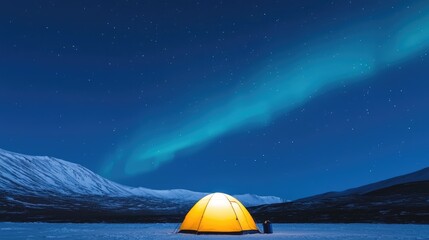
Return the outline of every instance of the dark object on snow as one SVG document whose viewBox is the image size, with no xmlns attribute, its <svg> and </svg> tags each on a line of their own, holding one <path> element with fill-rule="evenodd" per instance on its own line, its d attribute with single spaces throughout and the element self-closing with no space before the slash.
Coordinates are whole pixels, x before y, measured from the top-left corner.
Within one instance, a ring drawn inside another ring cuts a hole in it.
<svg viewBox="0 0 429 240">
<path fill-rule="evenodd" d="M 273 232 L 273 230 L 271 222 L 269 220 L 265 220 L 267 221 L 264 221 L 263 226 L 263 233 L 266 234 L 272 234 Z"/>
</svg>

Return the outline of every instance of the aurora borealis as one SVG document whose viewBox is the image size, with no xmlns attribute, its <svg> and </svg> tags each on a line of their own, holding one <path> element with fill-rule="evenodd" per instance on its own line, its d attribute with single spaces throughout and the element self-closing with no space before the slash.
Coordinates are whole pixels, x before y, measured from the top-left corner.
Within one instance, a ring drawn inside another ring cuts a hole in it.
<svg viewBox="0 0 429 240">
<path fill-rule="evenodd" d="M 319 92 L 355 81 L 365 80 L 368 76 L 384 69 L 388 66 L 411 58 L 428 49 L 429 43 L 429 9 L 423 8 L 421 15 L 417 16 L 404 14 L 399 18 L 390 16 L 374 25 L 370 23 L 363 23 L 357 27 L 349 26 L 336 31 L 330 39 L 324 40 L 310 40 L 303 49 L 295 49 L 288 55 L 282 53 L 251 76 L 252 80 L 256 84 L 251 88 L 239 89 L 236 95 L 218 101 L 207 107 L 202 105 L 203 110 L 198 117 L 190 116 L 178 126 L 166 127 L 167 133 L 152 137 L 145 137 L 151 131 L 151 127 L 142 129 L 132 141 L 124 143 L 107 162 L 106 174 L 124 168 L 123 174 L 130 175 L 153 171 L 165 162 L 173 160 L 176 152 L 189 148 L 197 147 L 218 137 L 223 134 L 242 128 L 267 125 L 277 112 L 286 112 L 299 106 L 317 96 Z M 286 52 L 283 48 L 278 52 Z M 315 35 L 315 39 L 322 38 Z"/>
<path fill-rule="evenodd" d="M 0 12 L 3 33 L 0 39 L 1 64 L 0 71 L 0 148 L 35 155 L 49 155 L 80 164 L 108 178 L 123 184 L 161 189 L 180 188 L 206 192 L 249 193 L 278 196 L 293 199 L 323 192 L 353 187 L 427 167 L 429 132 L 428 64 L 429 36 L 429 4 L 425 1 L 273 1 L 104 1 L 42 2 L 24 1 L 19 6 L 13 2 L 6 2 Z"/>
</svg>

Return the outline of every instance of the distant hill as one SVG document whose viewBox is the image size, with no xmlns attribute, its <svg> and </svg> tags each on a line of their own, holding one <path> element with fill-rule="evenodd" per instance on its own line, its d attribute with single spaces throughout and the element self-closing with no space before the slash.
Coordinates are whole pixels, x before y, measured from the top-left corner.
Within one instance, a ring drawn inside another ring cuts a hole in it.
<svg viewBox="0 0 429 240">
<path fill-rule="evenodd" d="M 366 193 L 380 189 L 389 187 L 401 184 L 415 182 L 425 181 L 429 181 L 429 167 L 415 172 L 403 175 L 385 180 L 370 184 L 355 188 L 352 188 L 344 191 L 338 192 L 330 192 L 301 199 L 297 201 L 308 201 L 314 199 L 337 197 L 356 194 L 362 195 Z"/>
<path fill-rule="evenodd" d="M 286 203 L 272 204 L 255 207 L 250 209 L 256 219 L 261 220 L 270 219 L 275 222 L 344 222 L 411 223 L 429 223 L 429 167 L 419 171 L 363 186 L 339 192 L 330 192 Z"/>
</svg>

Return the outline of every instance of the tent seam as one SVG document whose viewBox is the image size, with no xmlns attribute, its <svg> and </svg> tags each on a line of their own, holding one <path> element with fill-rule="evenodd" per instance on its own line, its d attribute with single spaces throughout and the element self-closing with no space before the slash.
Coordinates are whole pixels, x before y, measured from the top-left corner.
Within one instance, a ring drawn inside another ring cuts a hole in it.
<svg viewBox="0 0 429 240">
<path fill-rule="evenodd" d="M 199 221 L 198 227 L 197 227 L 196 231 L 198 234 L 200 226 L 206 210 L 208 205 L 209 204 L 211 200 L 214 195 L 213 193 L 212 195 L 209 199 L 207 203 L 204 208 L 203 212 Z"/>
<path fill-rule="evenodd" d="M 236 212 L 233 205 L 232 206 L 232 201 L 230 201 L 224 194 L 224 196 L 230 204 L 233 211 L 236 217 L 236 219 L 239 225 L 242 232 L 243 232 L 243 228 L 240 222 L 240 220 L 239 220 Z"/>
<path fill-rule="evenodd" d="M 240 205 L 241 204 L 237 204 L 242 212 L 243 212 L 243 215 L 245 219 L 248 226 L 250 227 L 249 221 L 248 220 L 246 214 L 244 214 L 244 211 Z"/>
</svg>

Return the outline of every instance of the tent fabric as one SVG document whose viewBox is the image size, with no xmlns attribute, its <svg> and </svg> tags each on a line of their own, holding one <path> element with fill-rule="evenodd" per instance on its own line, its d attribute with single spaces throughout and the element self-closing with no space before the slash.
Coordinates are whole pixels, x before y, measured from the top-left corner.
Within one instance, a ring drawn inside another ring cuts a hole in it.
<svg viewBox="0 0 429 240">
<path fill-rule="evenodd" d="M 256 233 L 260 233 L 252 217 L 245 207 L 235 198 L 229 195 L 222 193 L 214 193 L 206 196 L 199 200 L 191 209 L 187 214 L 183 222 L 180 227 L 179 232 L 182 233 L 209 234 L 235 234 Z"/>
</svg>

